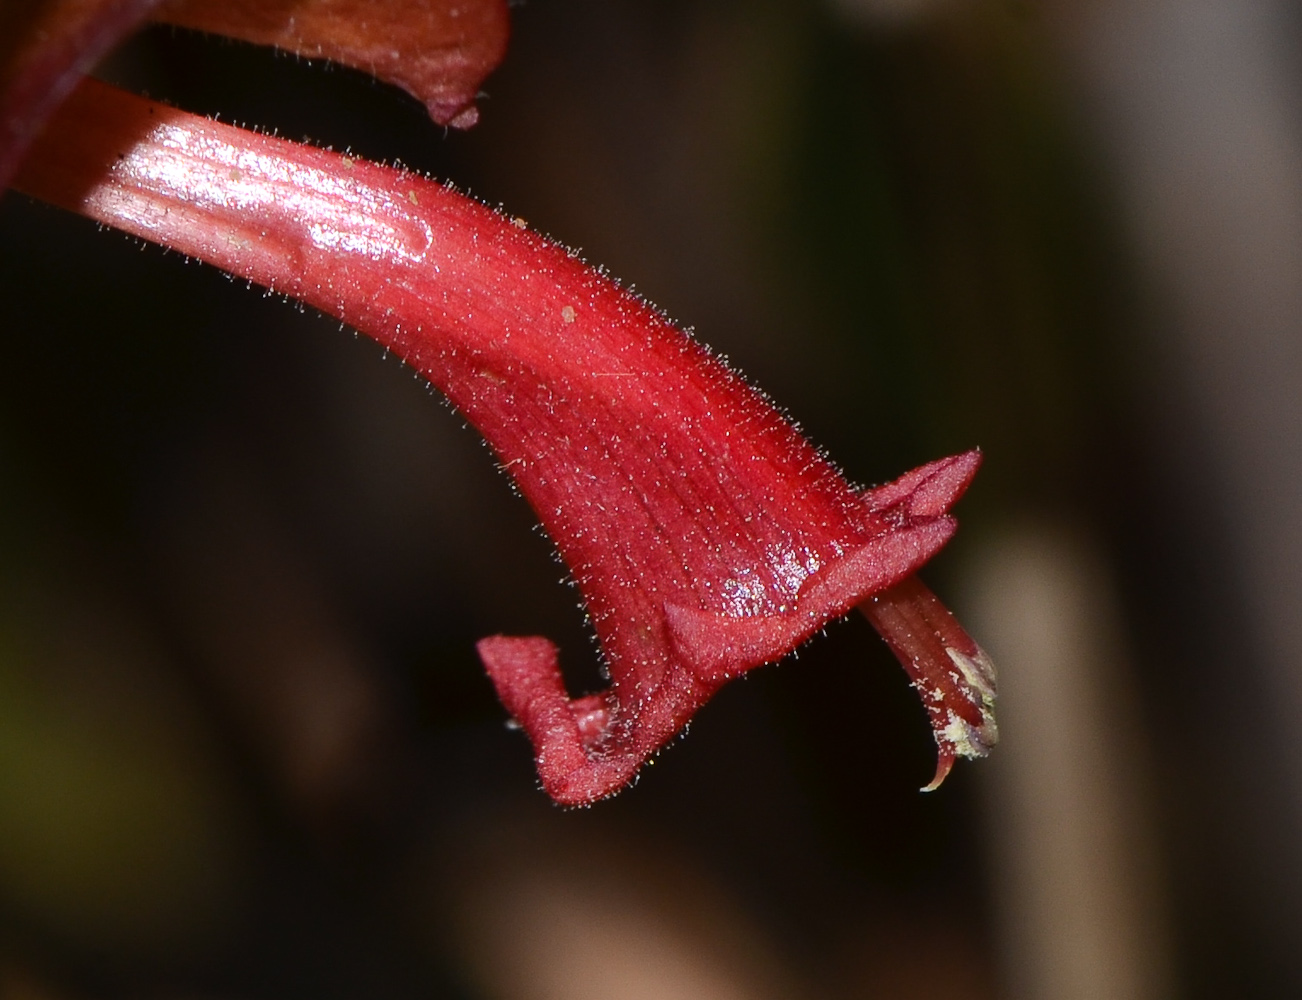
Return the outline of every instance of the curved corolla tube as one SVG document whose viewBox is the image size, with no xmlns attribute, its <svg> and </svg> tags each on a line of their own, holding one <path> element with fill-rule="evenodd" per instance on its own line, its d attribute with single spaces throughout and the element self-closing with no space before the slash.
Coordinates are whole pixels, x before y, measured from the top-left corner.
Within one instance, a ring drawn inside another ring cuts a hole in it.
<svg viewBox="0 0 1302 1000">
<path fill-rule="evenodd" d="M 487 637 L 478 649 L 503 702 L 532 740 L 542 783 L 558 802 L 581 805 L 615 792 L 729 679 L 784 656 L 834 617 L 860 606 L 899 656 L 927 706 L 940 751 L 935 787 L 957 755 L 982 756 L 994 742 L 994 668 L 914 573 L 953 535 L 948 511 L 972 479 L 981 458 L 975 451 L 932 462 L 877 490 L 857 491 L 763 396 L 655 309 L 524 224 L 420 176 L 222 125 L 87 81 L 64 107 L 18 177 L 21 190 L 206 261 L 336 316 L 393 350 L 440 389 L 488 441 L 556 544 L 584 597 L 611 682 L 607 691 L 571 700 L 564 688 L 553 644 L 542 638 Z"/>
</svg>

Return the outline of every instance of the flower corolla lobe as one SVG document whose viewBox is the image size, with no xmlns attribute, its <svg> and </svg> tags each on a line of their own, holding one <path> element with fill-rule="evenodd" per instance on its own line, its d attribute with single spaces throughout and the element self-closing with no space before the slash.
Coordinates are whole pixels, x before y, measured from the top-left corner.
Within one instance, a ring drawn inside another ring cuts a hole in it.
<svg viewBox="0 0 1302 1000">
<path fill-rule="evenodd" d="M 909 475 L 910 481 L 859 493 L 842 484 L 846 505 L 818 520 L 808 516 L 828 496 L 815 497 L 807 507 L 797 495 L 764 516 L 761 541 L 749 535 L 745 518 L 727 524 L 716 509 L 705 512 L 706 525 L 678 532 L 672 550 L 681 574 L 637 573 L 632 560 L 620 561 L 626 572 L 594 571 L 580 584 L 589 603 L 610 611 L 593 617 L 611 682 L 607 692 L 570 701 L 565 692 L 554 645 L 542 638 L 493 637 L 480 641 L 478 649 L 505 705 L 531 737 L 543 785 L 556 801 L 578 805 L 614 793 L 631 779 L 643 763 L 667 743 L 724 683 L 759 665 L 779 660 L 831 620 L 906 579 L 948 540 L 956 525 L 944 512 L 969 483 L 980 457 L 973 451 L 928 465 Z M 765 464 L 747 466 L 753 496 L 773 496 L 786 484 L 773 482 L 792 470 Z M 626 547 L 625 554 L 660 566 L 669 535 L 634 533 L 634 538 L 654 538 L 650 545 Z M 745 608 L 728 599 L 730 585 L 743 578 L 764 583 L 749 589 Z M 732 536 L 726 550 L 714 546 L 711 534 L 722 529 Z M 831 487 L 826 466 L 814 474 L 825 490 Z M 787 546 L 768 544 L 773 534 L 786 534 Z M 707 456 L 700 470 L 712 480 L 715 471 Z M 809 572 L 790 572 L 803 561 Z"/>
</svg>

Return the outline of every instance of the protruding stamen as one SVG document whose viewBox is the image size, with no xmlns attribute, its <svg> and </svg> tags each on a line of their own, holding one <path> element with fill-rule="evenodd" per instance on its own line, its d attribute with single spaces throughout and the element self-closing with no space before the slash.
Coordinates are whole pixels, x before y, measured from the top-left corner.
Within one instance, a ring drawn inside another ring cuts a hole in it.
<svg viewBox="0 0 1302 1000">
<path fill-rule="evenodd" d="M 935 776 L 923 791 L 933 791 L 941 785 L 958 756 L 973 758 L 986 756 L 999 738 L 993 709 L 996 698 L 996 671 L 993 663 L 941 602 L 915 575 L 863 601 L 858 607 L 880 633 L 904 667 L 927 710 L 939 751 Z"/>
</svg>

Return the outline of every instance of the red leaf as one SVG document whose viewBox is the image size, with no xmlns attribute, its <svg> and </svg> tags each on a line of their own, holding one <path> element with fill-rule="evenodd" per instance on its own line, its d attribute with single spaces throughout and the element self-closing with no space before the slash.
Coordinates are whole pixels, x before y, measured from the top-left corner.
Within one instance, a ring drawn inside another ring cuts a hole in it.
<svg viewBox="0 0 1302 1000">
<path fill-rule="evenodd" d="M 993 741 L 993 672 L 975 644 L 921 584 L 907 579 L 954 533 L 948 511 L 980 464 L 976 451 L 934 462 L 876 490 L 857 491 L 758 393 L 644 302 L 516 221 L 418 176 L 210 122 L 88 81 L 59 114 L 18 178 L 24 191 L 210 262 L 333 314 L 387 345 L 433 382 L 484 435 L 537 513 L 581 588 L 612 682 L 603 694 L 568 700 L 550 642 L 540 638 L 489 637 L 478 648 L 503 701 L 532 739 L 543 784 L 557 801 L 580 804 L 617 791 L 726 680 L 787 653 L 830 620 L 860 604 L 896 650 L 925 699 L 941 751 L 936 785 L 956 754 L 982 755 Z"/>
<path fill-rule="evenodd" d="M 474 102 L 483 79 L 502 61 L 510 28 L 506 0 L 165 0 L 155 16 L 157 20 L 282 48 L 305 57 L 328 59 L 358 68 L 405 89 L 425 103 L 434 121 L 457 128 L 471 127 L 479 118 Z"/>
</svg>

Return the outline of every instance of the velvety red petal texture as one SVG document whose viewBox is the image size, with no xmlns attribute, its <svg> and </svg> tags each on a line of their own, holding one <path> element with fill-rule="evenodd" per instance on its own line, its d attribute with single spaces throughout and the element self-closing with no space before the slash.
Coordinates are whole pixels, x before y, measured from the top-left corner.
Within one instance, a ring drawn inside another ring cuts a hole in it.
<svg viewBox="0 0 1302 1000">
<path fill-rule="evenodd" d="M 3 0 L 0 4 L 0 191 L 7 187 L 17 165 L 46 118 L 70 92 L 82 76 L 122 38 L 143 21 L 159 0 Z"/>
<path fill-rule="evenodd" d="M 967 486 L 980 461 L 975 451 L 931 463 L 876 491 L 856 491 L 758 392 L 643 301 L 524 225 L 424 178 L 208 121 L 87 81 L 63 108 L 17 179 L 22 190 L 220 266 L 335 315 L 388 346 L 433 382 L 484 435 L 553 538 L 584 597 L 611 678 L 608 691 L 571 701 L 564 690 L 553 646 L 544 639 L 495 637 L 481 641 L 480 652 L 504 702 L 532 739 L 543 785 L 561 803 L 585 803 L 618 790 L 727 679 L 784 655 L 831 619 L 904 580 L 948 540 L 955 528 L 946 511 Z M 947 726 L 953 711 L 979 729 L 984 705 L 948 650 L 976 650 L 964 633 L 941 631 L 917 592 L 904 592 L 902 601 L 934 637 L 916 645 L 915 684 L 937 673 L 959 677 L 950 687 L 963 704 L 940 714 Z M 982 752 L 976 742 L 949 742 L 961 752 Z"/>
<path fill-rule="evenodd" d="M 358 68 L 405 89 L 425 103 L 434 121 L 457 128 L 470 127 L 479 117 L 474 103 L 484 78 L 502 61 L 508 39 L 509 23 L 506 0 L 165 0 L 155 15 L 157 20 L 278 47 L 306 57 L 327 59 Z"/>
</svg>

